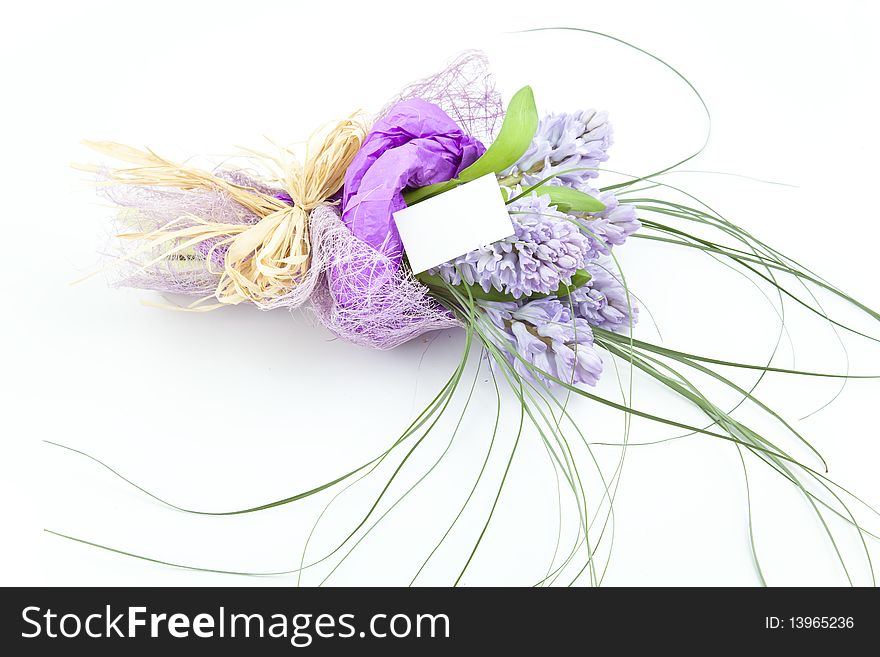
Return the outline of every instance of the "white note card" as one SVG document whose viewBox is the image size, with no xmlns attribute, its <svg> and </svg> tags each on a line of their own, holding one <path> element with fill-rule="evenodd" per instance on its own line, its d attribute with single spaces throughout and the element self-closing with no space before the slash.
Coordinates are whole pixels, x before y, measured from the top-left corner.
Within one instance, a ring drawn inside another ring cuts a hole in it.
<svg viewBox="0 0 880 657">
<path fill-rule="evenodd" d="M 513 235 L 515 232 L 497 180 L 494 174 L 489 174 L 396 212 L 393 216 L 413 273 L 418 274 L 475 249 Z"/>
</svg>

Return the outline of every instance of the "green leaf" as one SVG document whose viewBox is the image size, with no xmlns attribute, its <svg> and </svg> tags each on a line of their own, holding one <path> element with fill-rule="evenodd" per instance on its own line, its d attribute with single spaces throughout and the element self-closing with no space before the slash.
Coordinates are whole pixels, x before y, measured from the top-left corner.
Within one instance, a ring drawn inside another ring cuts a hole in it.
<svg viewBox="0 0 880 657">
<path fill-rule="evenodd" d="M 573 188 L 550 185 L 542 185 L 531 190 L 540 195 L 549 195 L 552 204 L 564 213 L 591 212 L 599 212 L 605 209 L 605 205 L 594 197 Z"/>
<path fill-rule="evenodd" d="M 419 188 L 405 191 L 403 195 L 407 206 L 413 205 L 421 201 L 451 189 L 460 184 L 456 178 L 451 180 L 434 184 Z"/>
<path fill-rule="evenodd" d="M 519 300 L 511 294 L 492 289 L 487 292 L 478 284 L 468 285 L 463 283 L 454 287 L 463 290 L 469 290 L 472 297 L 479 300 L 498 302 L 511 302 Z M 529 296 L 530 299 L 544 298 L 548 296 L 565 296 L 588 282 L 592 278 L 590 273 L 585 270 L 579 270 L 571 277 L 571 283 L 567 285 L 563 283 L 551 294 L 536 293 Z M 417 279 L 428 287 L 442 289 L 448 284 L 440 277 L 424 272 L 416 275 Z"/>
<path fill-rule="evenodd" d="M 405 192 L 403 197 L 409 206 L 435 195 L 449 190 L 459 185 L 493 173 L 497 174 L 516 163 L 529 147 L 538 126 L 538 118 L 532 88 L 526 85 L 514 95 L 507 109 L 499 134 L 483 155 L 474 163 L 462 171 L 458 177 L 454 179 Z"/>
<path fill-rule="evenodd" d="M 572 276 L 570 285 L 562 284 L 554 293 L 555 296 L 566 296 L 575 290 L 581 287 L 591 280 L 592 276 L 587 270 L 579 270 Z M 540 295 L 532 295 L 535 296 L 542 296 Z"/>
</svg>

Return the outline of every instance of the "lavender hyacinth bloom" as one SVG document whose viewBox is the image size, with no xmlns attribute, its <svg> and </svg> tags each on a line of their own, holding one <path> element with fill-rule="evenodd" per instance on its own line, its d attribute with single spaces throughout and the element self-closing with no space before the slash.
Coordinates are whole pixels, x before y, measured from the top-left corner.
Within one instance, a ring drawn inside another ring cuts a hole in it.
<svg viewBox="0 0 880 657">
<path fill-rule="evenodd" d="M 635 206 L 627 204 L 621 204 L 613 192 L 600 192 L 590 189 L 584 189 L 583 191 L 597 198 L 606 206 L 604 210 L 590 215 L 593 219 L 584 224 L 589 231 L 599 237 L 609 247 L 622 245 L 626 240 L 626 238 L 640 228 L 641 224 L 638 219 Z"/>
<path fill-rule="evenodd" d="M 513 236 L 475 250 L 433 269 L 431 273 L 439 275 L 452 285 L 458 285 L 463 281 L 470 285 L 479 284 L 486 293 L 492 290 L 508 293 L 517 298 L 530 296 L 535 293 L 548 294 L 555 292 L 562 283 L 570 283 L 573 274 L 584 267 L 586 261 L 602 252 L 602 243 L 582 233 L 573 219 L 550 205 L 549 197 L 533 194 L 509 205 L 515 232 Z"/>
<path fill-rule="evenodd" d="M 593 385 L 597 383 L 602 371 L 602 361 L 593 343 L 593 334 L 586 320 L 572 317 L 569 307 L 553 297 L 531 301 L 521 304 L 514 302 L 479 302 L 498 331 L 490 332 L 489 338 L 499 347 L 516 372 L 524 379 L 549 385 L 555 384 L 550 376 L 572 385 L 583 383 Z M 522 360 L 536 367 L 541 372 L 533 372 Z"/>
<path fill-rule="evenodd" d="M 564 306 L 573 306 L 576 316 L 585 320 L 592 326 L 614 331 L 626 331 L 630 326 L 630 310 L 632 314 L 632 323 L 636 323 L 638 316 L 638 309 L 633 298 L 627 299 L 626 290 L 613 268 L 613 263 L 606 260 L 588 264 L 586 268 L 592 277 L 586 284 L 573 291 L 569 297 L 561 300 Z"/>
<path fill-rule="evenodd" d="M 566 186 L 578 189 L 601 200 L 607 206 L 602 212 L 589 214 L 590 221 L 584 225 L 584 233 L 600 246 L 589 257 L 608 254 L 611 247 L 623 244 L 627 237 L 640 227 L 634 206 L 620 203 L 612 191 L 601 193 L 588 183 L 599 174 L 594 168 L 608 159 L 608 150 L 612 142 L 612 129 L 605 112 L 587 110 L 573 113 L 551 114 L 543 118 L 527 151 L 514 166 L 501 174 L 501 184 L 511 186 L 519 184 L 526 186 L 539 184 Z M 566 172 L 567 169 L 589 167 L 584 170 Z"/>
<path fill-rule="evenodd" d="M 599 174 L 593 169 L 609 158 L 607 152 L 612 142 L 612 130 L 606 113 L 593 110 L 586 110 L 573 113 L 549 114 L 541 119 L 533 141 L 525 153 L 516 164 L 501 174 L 502 180 L 508 178 L 512 182 L 521 182 L 527 185 L 532 185 L 547 177 L 554 176 L 559 184 L 578 188 Z M 565 171 L 575 168 L 579 171 Z"/>
</svg>

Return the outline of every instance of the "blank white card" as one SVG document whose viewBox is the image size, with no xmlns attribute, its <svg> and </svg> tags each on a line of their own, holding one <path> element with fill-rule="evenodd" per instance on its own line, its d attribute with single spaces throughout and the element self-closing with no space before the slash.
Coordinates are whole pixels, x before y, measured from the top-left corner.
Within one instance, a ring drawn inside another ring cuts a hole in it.
<svg viewBox="0 0 880 657">
<path fill-rule="evenodd" d="M 475 249 L 513 235 L 514 229 L 498 183 L 494 174 L 490 174 L 396 212 L 393 216 L 413 273 L 418 274 Z"/>
</svg>

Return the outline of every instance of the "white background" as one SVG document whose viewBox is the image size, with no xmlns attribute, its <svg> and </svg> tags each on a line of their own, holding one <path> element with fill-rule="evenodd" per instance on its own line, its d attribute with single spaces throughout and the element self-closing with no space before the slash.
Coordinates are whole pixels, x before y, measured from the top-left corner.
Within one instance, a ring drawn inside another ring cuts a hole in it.
<svg viewBox="0 0 880 657">
<path fill-rule="evenodd" d="M 50 439 L 93 453 L 154 493 L 183 506 L 211 510 L 240 508 L 277 499 L 331 479 L 379 453 L 433 396 L 459 357 L 463 337 L 453 331 L 382 354 L 335 341 L 306 314 L 236 308 L 203 314 L 173 313 L 140 303 L 162 300 L 152 293 L 107 288 L 100 275 L 73 287 L 69 283 L 94 269 L 109 214 L 70 163 L 95 159 L 77 143 L 83 137 L 150 146 L 170 158 L 234 152 L 235 147 L 303 139 L 316 126 L 359 108 L 375 111 L 405 83 L 436 70 L 463 48 L 488 49 L 505 96 L 530 82 L 543 110 L 608 109 L 617 133 L 609 168 L 646 174 L 697 149 L 706 123 L 683 83 L 653 61 L 614 43 L 585 35 L 512 35 L 505 32 L 544 25 L 580 26 L 615 34 L 673 63 L 701 90 L 713 113 L 713 139 L 701 158 L 686 167 L 789 183 L 793 188 L 716 174 L 690 173 L 668 178 L 877 309 L 880 305 L 877 260 L 880 226 L 875 197 L 880 133 L 876 92 L 878 10 L 875 2 L 483 2 L 401 3 L 179 2 L 22 2 L 7 10 L 0 31 L 4 295 L 2 401 L 2 584 L 293 584 L 296 577 L 251 578 L 187 571 L 134 560 L 47 535 L 45 528 L 159 559 L 224 570 L 279 571 L 298 565 L 304 539 L 328 497 L 263 513 L 227 518 L 187 516 L 153 501 L 82 457 L 41 443 Z M 606 585 L 754 585 L 742 469 L 733 445 L 693 437 L 629 450 L 615 508 L 614 549 Z M 770 354 L 778 327 L 776 316 L 754 288 L 712 261 L 633 239 L 621 252 L 630 285 L 652 312 L 668 346 L 756 363 Z M 486 375 L 478 383 L 470 415 L 443 464 L 365 540 L 327 584 L 405 584 L 450 521 L 479 467 L 495 407 Z M 775 376 L 757 390 L 826 454 L 833 478 L 876 505 L 880 504 L 877 382 L 852 382 L 829 409 L 798 422 L 837 393 L 833 382 Z M 556 537 L 556 482 L 536 436 L 527 433 L 492 524 L 463 584 L 531 584 L 546 570 Z M 804 499 L 754 461 L 751 466 L 756 542 L 768 584 L 846 584 L 845 577 Z M 426 570 L 420 583 L 451 583 L 473 543 L 510 446 L 510 420 L 471 514 Z M 793 308 L 787 319 L 799 367 L 842 372 L 845 357 L 828 326 Z M 318 530 L 313 555 L 344 537 L 380 482 L 376 480 L 343 499 Z M 620 441 L 622 417 L 580 401 L 573 407 L 589 441 Z M 635 404 L 698 423 L 700 419 L 647 381 L 638 379 Z M 853 373 L 880 372 L 879 345 L 846 339 Z M 871 583 L 855 538 L 839 526 L 854 582 Z M 449 422 L 434 435 L 413 473 L 439 453 L 449 436 Z M 641 442 L 674 435 L 674 431 L 636 422 L 632 441 Z M 613 399 L 616 390 L 610 366 L 598 392 Z M 880 332 L 839 304 L 830 305 L 841 317 Z M 808 459 L 775 424 L 768 433 Z M 638 336 L 659 339 L 645 312 Z M 879 519 L 856 505 L 860 519 L 876 532 Z M 791 367 L 791 348 L 784 342 L 776 364 Z M 316 585 L 328 569 L 315 568 L 302 581 Z"/>
</svg>

